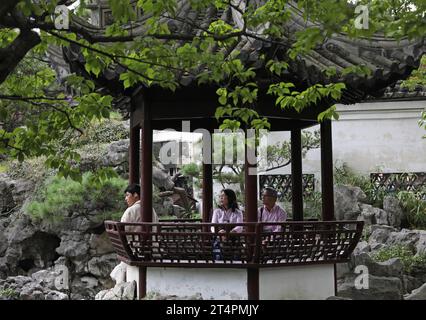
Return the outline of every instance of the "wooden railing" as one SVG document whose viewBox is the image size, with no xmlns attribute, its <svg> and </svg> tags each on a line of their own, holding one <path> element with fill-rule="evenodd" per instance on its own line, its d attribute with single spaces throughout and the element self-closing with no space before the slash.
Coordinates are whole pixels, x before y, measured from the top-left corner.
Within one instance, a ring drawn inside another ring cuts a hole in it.
<svg viewBox="0 0 426 320">
<path fill-rule="evenodd" d="M 227 224 L 167 222 L 168 223 L 123 223 L 112 221 L 106 221 L 105 225 L 110 239 L 120 259 L 130 265 L 147 266 L 210 267 L 268 267 L 304 264 L 335 263 L 346 262 L 361 237 L 363 225 L 362 221 L 328 221 L 269 223 L 251 223 Z M 264 231 L 264 226 L 280 226 L 281 230 L 277 232 Z M 237 226 L 241 226 L 241 232 L 234 232 L 230 231 Z M 221 228 L 226 232 L 220 233 Z"/>
</svg>

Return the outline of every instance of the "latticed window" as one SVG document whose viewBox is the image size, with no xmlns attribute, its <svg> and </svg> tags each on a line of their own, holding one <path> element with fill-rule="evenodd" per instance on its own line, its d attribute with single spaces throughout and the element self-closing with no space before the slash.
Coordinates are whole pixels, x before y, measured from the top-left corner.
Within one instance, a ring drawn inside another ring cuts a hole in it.
<svg viewBox="0 0 426 320">
<path fill-rule="evenodd" d="M 292 191 L 291 174 L 279 174 L 277 175 L 259 175 L 259 197 L 261 197 L 261 193 L 266 186 L 272 187 L 279 192 L 278 201 L 292 201 Z M 315 185 L 315 178 L 314 174 L 302 174 L 303 196 L 310 196 L 314 191 Z"/>
<path fill-rule="evenodd" d="M 395 193 L 401 191 L 409 191 L 421 194 L 421 199 L 426 200 L 426 172 L 415 172 L 413 173 L 370 173 L 370 179 L 374 186 L 374 190 L 376 194 L 381 192 L 390 193 Z"/>
</svg>

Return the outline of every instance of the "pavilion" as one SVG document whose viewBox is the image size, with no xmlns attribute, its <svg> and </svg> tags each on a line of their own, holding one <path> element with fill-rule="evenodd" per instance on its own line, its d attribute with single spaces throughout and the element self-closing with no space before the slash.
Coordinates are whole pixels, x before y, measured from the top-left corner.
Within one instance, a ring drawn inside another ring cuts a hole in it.
<svg viewBox="0 0 426 320">
<path fill-rule="evenodd" d="M 321 147 L 322 221 L 303 221 L 302 159 L 301 130 L 318 124 L 318 115 L 336 102 L 331 99 L 324 99 L 300 112 L 279 109 L 271 96 L 266 95 L 268 77 L 259 72 L 256 80 L 260 93 L 255 109 L 261 116 L 269 119 L 273 131 L 291 131 L 292 212 L 294 220 L 282 223 L 282 232 L 271 234 L 263 232 L 263 223 L 257 223 L 258 192 L 255 172 L 256 164 L 249 160 L 250 147 L 246 147 L 245 202 L 245 214 L 244 231 L 232 237 L 228 231 L 222 245 L 222 258 L 216 261 L 212 254 L 212 228 L 218 226 L 208 222 L 213 203 L 211 155 L 203 154 L 204 159 L 202 175 L 202 222 L 177 221 L 166 223 L 151 224 L 152 198 L 152 151 L 153 131 L 169 128 L 180 130 L 184 121 L 190 121 L 191 129 L 204 128 L 204 150 L 211 150 L 208 137 L 219 125 L 214 116 L 217 104 L 216 86 L 210 85 L 197 85 L 191 75 L 179 74 L 180 87 L 173 93 L 160 88 L 138 86 L 124 92 L 117 92 L 119 70 L 109 70 L 96 80 L 101 85 L 130 98 L 130 120 L 129 183 L 141 182 L 141 223 L 131 224 L 108 221 L 104 224 L 120 259 L 128 264 L 128 281 L 137 280 L 139 299 L 151 292 L 181 296 L 200 292 L 204 299 L 323 299 L 336 294 L 335 265 L 348 260 L 361 236 L 363 221 L 334 221 L 332 134 L 331 120 L 320 122 Z M 366 77 L 350 74 L 339 78 L 347 85 L 339 102 L 347 104 L 359 101 L 368 94 L 374 95 L 399 79 L 406 78 L 417 65 L 426 48 L 422 41 L 413 43 L 404 39 L 397 42 L 378 36 L 368 40 L 353 40 L 339 34 L 329 38 L 310 53 L 291 62 L 283 81 L 289 80 L 296 84 L 299 91 L 315 83 L 328 83 L 323 70 L 334 65 L 338 69 L 363 64 L 372 70 L 371 75 Z M 260 70 L 265 67 L 258 62 L 260 54 L 272 54 L 279 58 L 284 54 L 283 50 L 269 44 L 243 38 L 234 47 L 240 51 L 243 62 Z M 219 17 L 230 23 L 238 23 L 235 13 L 210 10 L 199 17 L 180 2 L 181 18 L 204 19 L 206 23 Z M 106 26 L 109 13 L 107 1 L 99 1 L 92 7 L 92 13 L 101 28 Z M 79 52 L 70 50 L 64 53 L 72 71 L 84 73 L 84 67 Z M 296 7 L 288 31 L 293 33 L 307 26 Z M 140 232 L 130 232 L 124 227 L 134 225 L 141 227 Z M 174 21 L 174 28 L 185 30 L 184 24 Z"/>
</svg>

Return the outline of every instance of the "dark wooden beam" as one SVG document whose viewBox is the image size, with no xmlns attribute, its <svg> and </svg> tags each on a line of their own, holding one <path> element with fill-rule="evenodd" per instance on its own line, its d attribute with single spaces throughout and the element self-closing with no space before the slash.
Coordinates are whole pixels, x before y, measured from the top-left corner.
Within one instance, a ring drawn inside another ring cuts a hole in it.
<svg viewBox="0 0 426 320">
<path fill-rule="evenodd" d="M 333 174 L 333 165 L 332 142 L 332 127 L 331 120 L 325 120 L 320 124 L 321 140 L 321 174 L 322 196 L 322 220 L 327 221 L 334 220 L 334 197 Z"/>
<path fill-rule="evenodd" d="M 291 170 L 292 192 L 292 203 L 293 221 L 303 221 L 303 195 L 302 172 L 302 154 L 301 133 L 301 129 L 295 129 L 291 131 Z"/>
<path fill-rule="evenodd" d="M 202 129 L 211 130 L 218 129 L 221 123 L 217 121 L 215 117 L 206 117 L 200 118 L 200 117 L 168 119 L 161 119 L 153 120 L 152 125 L 153 130 L 159 130 L 172 129 L 178 131 L 182 131 L 182 120 L 190 121 L 190 126 L 191 132 L 197 129 Z M 289 119 L 281 119 L 277 117 L 268 117 L 268 120 L 271 125 L 270 131 L 288 131 L 294 129 L 302 129 L 310 127 L 319 124 L 315 121 L 309 121 Z"/>
<path fill-rule="evenodd" d="M 179 120 L 182 119 L 209 118 L 214 119 L 215 112 L 218 105 L 216 92 L 217 88 L 205 86 L 190 86 L 177 89 L 172 95 L 169 91 L 159 88 L 150 88 L 146 93 L 152 103 L 152 119 L 156 121 L 162 120 L 173 119 Z M 323 100 L 314 105 L 305 108 L 299 112 L 294 109 L 281 109 L 275 102 L 276 98 L 266 94 L 266 91 L 261 91 L 258 95 L 257 103 L 255 109 L 261 117 L 287 119 L 310 121 L 316 121 L 318 114 L 325 110 L 331 105 L 335 103 L 334 101 Z"/>
</svg>

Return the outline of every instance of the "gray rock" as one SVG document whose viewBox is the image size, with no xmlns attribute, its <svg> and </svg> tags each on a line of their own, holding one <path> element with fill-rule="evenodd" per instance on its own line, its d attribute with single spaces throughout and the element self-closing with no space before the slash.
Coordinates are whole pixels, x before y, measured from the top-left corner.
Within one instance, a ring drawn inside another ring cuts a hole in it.
<svg viewBox="0 0 426 320">
<path fill-rule="evenodd" d="M 173 215 L 174 215 L 179 217 L 181 214 L 181 213 L 185 212 L 185 209 L 182 207 L 178 205 L 174 205 L 172 206 L 173 210 Z"/>
<path fill-rule="evenodd" d="M 28 197 L 29 196 L 27 195 L 33 191 L 35 186 L 34 182 L 33 182 L 29 180 L 18 179 L 16 180 L 11 180 L 7 182 L 9 185 L 15 205 L 19 207 L 22 206 Z"/>
<path fill-rule="evenodd" d="M 335 212 L 335 216 L 337 220 L 356 220 L 359 215 L 361 211 L 359 203 L 365 201 L 366 197 L 365 193 L 358 187 L 349 186 L 343 185 L 336 185 L 334 188 Z"/>
<path fill-rule="evenodd" d="M 16 277 L 11 277 L 7 279 L 7 283 L 8 282 L 11 284 L 15 285 L 15 287 L 21 288 L 25 286 L 27 284 L 32 282 L 32 278 L 27 276 L 14 276 Z"/>
<path fill-rule="evenodd" d="M 201 293 L 197 292 L 193 295 L 189 296 L 166 295 L 160 295 L 159 293 L 155 292 L 149 292 L 145 298 L 143 299 L 146 300 L 203 300 L 202 295 Z"/>
<path fill-rule="evenodd" d="M 385 210 L 378 208 L 373 208 L 375 219 L 377 224 L 382 225 L 390 225 L 389 220 L 388 214 Z"/>
<path fill-rule="evenodd" d="M 12 192 L 8 184 L 4 181 L 0 181 L 0 215 L 8 213 L 13 208 L 16 206 L 15 201 L 14 203 Z"/>
<path fill-rule="evenodd" d="M 420 235 L 418 230 L 413 230 L 403 229 L 399 232 L 391 232 L 388 239 L 387 238 L 386 244 L 391 245 L 405 245 L 414 250 L 418 241 L 419 241 Z"/>
<path fill-rule="evenodd" d="M 352 299 L 347 297 L 331 296 L 325 299 L 328 300 L 354 300 Z"/>
<path fill-rule="evenodd" d="M 405 300 L 426 300 L 426 284 L 425 282 L 422 286 L 412 291 L 412 293 L 404 297 Z"/>
<path fill-rule="evenodd" d="M 157 164 L 156 166 L 153 167 L 153 174 L 152 172 L 153 178 L 153 182 L 156 186 L 162 190 L 172 190 L 174 186 L 174 181 L 173 183 L 172 179 L 168 173 L 158 168 Z"/>
<path fill-rule="evenodd" d="M 417 264 L 411 267 L 410 275 L 414 277 L 423 283 L 426 283 L 426 264 Z"/>
<path fill-rule="evenodd" d="M 355 248 L 353 253 L 355 254 L 353 255 L 357 255 L 364 252 L 368 252 L 371 251 L 371 248 L 367 241 L 360 241 Z"/>
<path fill-rule="evenodd" d="M 363 204 L 360 205 L 361 211 L 361 212 L 357 219 L 357 220 L 362 221 L 364 221 L 364 228 L 368 227 L 374 224 L 375 224 L 375 213 L 371 205 Z"/>
<path fill-rule="evenodd" d="M 5 229 L 1 224 L 0 226 L 0 256 L 3 256 L 5 253 L 8 247 L 8 243 L 7 239 L 5 235 Z"/>
<path fill-rule="evenodd" d="M 94 296 L 95 298 L 96 293 L 100 291 L 102 289 L 104 289 L 99 286 L 99 283 L 97 279 L 93 277 L 84 276 L 80 278 L 77 278 L 79 277 L 73 279 L 71 286 L 71 299 L 93 299 Z"/>
<path fill-rule="evenodd" d="M 115 141 L 108 145 L 107 153 L 106 154 L 103 159 L 103 165 L 105 166 L 109 166 L 113 167 L 117 166 L 122 165 L 128 161 L 128 149 L 130 141 L 130 140 L 126 139 L 125 140 Z"/>
<path fill-rule="evenodd" d="M 343 279 L 347 274 L 351 272 L 351 270 L 348 264 L 349 263 L 337 263 L 336 266 L 336 278 L 339 279 Z"/>
<path fill-rule="evenodd" d="M 55 282 L 55 281 L 59 275 L 59 274 L 53 271 L 47 270 L 41 270 L 37 272 L 32 274 L 31 277 L 34 281 L 43 287 L 49 289 L 54 290 L 56 289 Z"/>
<path fill-rule="evenodd" d="M 387 248 L 388 246 L 384 244 L 376 242 L 372 242 L 370 245 L 371 252 L 377 251 Z"/>
<path fill-rule="evenodd" d="M 89 244 L 91 255 L 99 256 L 100 255 L 111 253 L 115 252 L 110 240 L 106 232 L 104 232 L 100 235 L 95 234 L 91 234 L 89 242 Z"/>
<path fill-rule="evenodd" d="M 75 258 L 80 257 L 87 255 L 89 250 L 89 246 L 88 239 L 89 235 L 86 236 L 74 231 L 63 235 L 61 238 L 60 246 L 56 250 L 56 252 L 61 255 L 71 258 Z"/>
<path fill-rule="evenodd" d="M 368 241 L 370 245 L 373 243 L 386 243 L 392 231 L 393 232 L 397 230 L 389 226 L 374 225 L 372 226 L 371 227 L 371 234 Z"/>
<path fill-rule="evenodd" d="M 114 253 L 106 255 L 104 255 L 99 257 L 95 257 L 88 261 L 87 268 L 87 272 L 95 276 L 104 278 L 108 277 L 111 272 L 117 263 L 117 255 Z"/>
<path fill-rule="evenodd" d="M 13 221 L 5 233 L 9 243 L 19 243 L 23 241 L 32 237 L 37 231 L 33 225 L 30 218 L 25 215 L 20 215 L 17 219 Z"/>
<path fill-rule="evenodd" d="M 402 279 L 403 287 L 405 293 L 410 293 L 415 289 L 420 287 L 423 283 L 421 280 L 415 277 L 407 275 L 404 274 Z"/>
<path fill-rule="evenodd" d="M 401 279 L 394 277 L 380 277 L 369 274 L 368 277 L 368 288 L 366 289 L 359 288 L 358 290 L 355 285 L 356 277 L 352 276 L 346 278 L 344 283 L 338 285 L 338 296 L 352 299 L 357 300 L 402 300 L 402 288 Z"/>
<path fill-rule="evenodd" d="M 33 292 L 37 291 L 42 292 L 43 292 L 43 288 L 38 284 L 34 282 L 30 282 L 21 288 L 20 289 L 19 295 L 19 299 L 22 300 L 34 300 L 35 296 L 34 298 Z M 14 288 L 15 290 L 19 288 Z"/>
<path fill-rule="evenodd" d="M 96 294 L 95 299 L 96 300 L 107 300 L 103 298 L 106 296 L 105 295 L 109 292 L 109 289 L 105 289 L 107 290 L 103 290 Z"/>
<path fill-rule="evenodd" d="M 48 300 L 69 300 L 69 299 L 68 295 L 58 291 L 50 291 L 46 294 L 45 299 Z"/>
<path fill-rule="evenodd" d="M 122 300 L 135 300 L 137 296 L 136 291 L 137 286 L 135 281 L 133 281 L 129 283 L 128 282 L 126 286 L 124 286 L 122 293 Z"/>
<path fill-rule="evenodd" d="M 45 296 L 43 292 L 39 290 L 34 290 L 36 291 L 33 291 L 31 295 L 31 299 L 27 299 L 30 300 L 45 300 Z"/>
<path fill-rule="evenodd" d="M 388 260 L 384 262 L 376 262 L 372 260 L 368 253 L 362 253 L 358 255 L 353 255 L 350 262 L 350 266 L 351 270 L 354 270 L 356 266 L 362 265 L 367 267 L 369 275 L 372 275 L 382 277 L 397 277 L 401 278 L 403 273 L 403 265 L 399 258 L 393 258 Z"/>
<path fill-rule="evenodd" d="M 419 255 L 426 255 L 426 231 L 422 230 L 420 230 L 419 233 L 419 238 L 416 247 L 416 254 Z"/>
<path fill-rule="evenodd" d="M 137 296 L 136 293 L 136 283 L 137 282 L 134 281 L 130 282 L 125 282 L 118 284 L 116 284 L 114 288 L 107 290 L 103 290 L 98 293 L 95 297 L 95 300 L 135 300 Z"/>
<path fill-rule="evenodd" d="M 395 227 L 399 228 L 401 226 L 401 222 L 404 218 L 404 213 L 399 201 L 396 197 L 392 196 L 385 196 L 383 200 L 383 209 L 387 212 L 388 220 L 388 224 Z"/>
</svg>

